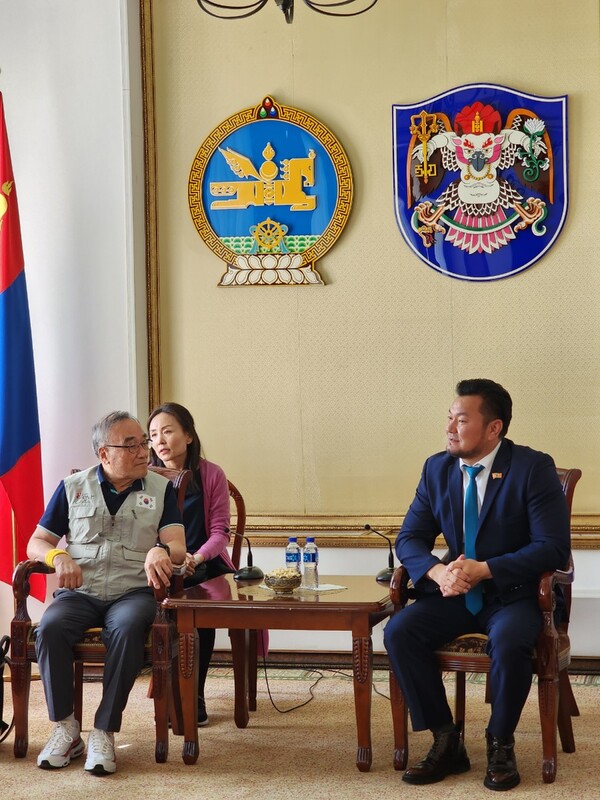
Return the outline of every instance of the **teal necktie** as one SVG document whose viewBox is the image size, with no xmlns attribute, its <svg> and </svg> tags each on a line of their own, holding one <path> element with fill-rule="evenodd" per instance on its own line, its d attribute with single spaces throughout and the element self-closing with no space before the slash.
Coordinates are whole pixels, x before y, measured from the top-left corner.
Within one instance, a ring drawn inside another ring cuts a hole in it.
<svg viewBox="0 0 600 800">
<path fill-rule="evenodd" d="M 482 465 L 472 466 L 463 465 L 469 477 L 469 480 L 465 494 L 464 513 L 464 553 L 466 558 L 476 559 L 475 543 L 479 516 L 476 477 L 484 468 Z M 483 595 L 482 584 L 480 583 L 468 592 L 465 599 L 467 609 L 474 615 L 481 610 L 483 603 Z"/>
</svg>

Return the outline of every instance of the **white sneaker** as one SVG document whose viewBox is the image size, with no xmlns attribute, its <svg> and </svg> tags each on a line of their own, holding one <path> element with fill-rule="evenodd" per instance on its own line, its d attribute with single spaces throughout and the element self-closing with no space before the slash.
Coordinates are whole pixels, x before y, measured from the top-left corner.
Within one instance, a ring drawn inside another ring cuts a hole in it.
<svg viewBox="0 0 600 800">
<path fill-rule="evenodd" d="M 90 733 L 88 741 L 87 754 L 84 770 L 96 775 L 100 775 L 113 774 L 116 770 L 116 761 L 114 745 L 114 733 L 94 728 Z"/>
<path fill-rule="evenodd" d="M 71 760 L 83 754 L 84 750 L 84 744 L 80 736 L 79 724 L 75 719 L 66 721 L 58 721 L 47 743 L 37 758 L 37 766 L 43 769 L 55 769 L 67 766 Z"/>
</svg>

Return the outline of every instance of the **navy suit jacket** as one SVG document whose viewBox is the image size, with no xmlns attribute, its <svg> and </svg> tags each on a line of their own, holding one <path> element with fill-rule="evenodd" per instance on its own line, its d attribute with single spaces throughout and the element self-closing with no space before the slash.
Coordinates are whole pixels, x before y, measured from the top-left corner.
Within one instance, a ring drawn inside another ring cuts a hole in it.
<svg viewBox="0 0 600 800">
<path fill-rule="evenodd" d="M 552 457 L 504 439 L 494 459 L 480 513 L 475 552 L 479 561 L 487 561 L 493 579 L 484 582 L 485 597 L 489 600 L 496 598 L 505 603 L 536 594 L 540 575 L 545 571 L 566 568 L 570 550 L 570 519 L 566 501 Z M 458 459 L 444 452 L 429 458 L 425 463 L 419 485 L 396 541 L 396 554 L 417 587 L 434 591 L 437 585 L 425 577 L 427 571 L 440 560 L 431 553 L 437 536 L 442 533 L 448 546 L 450 559 L 454 561 L 463 551 L 463 478 Z"/>
</svg>

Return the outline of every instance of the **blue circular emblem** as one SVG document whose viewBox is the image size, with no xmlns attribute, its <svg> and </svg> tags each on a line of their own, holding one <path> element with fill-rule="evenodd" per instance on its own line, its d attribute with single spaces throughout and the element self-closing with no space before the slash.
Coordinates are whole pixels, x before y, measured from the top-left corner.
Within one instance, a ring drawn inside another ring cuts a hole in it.
<svg viewBox="0 0 600 800">
<path fill-rule="evenodd" d="M 198 151 L 191 168 L 188 189 L 190 211 L 197 230 L 205 242 L 229 267 L 219 283 L 223 286 L 292 284 L 323 284 L 314 264 L 337 240 L 349 216 L 353 191 L 351 170 L 346 154 L 338 141 L 324 125 L 305 112 L 276 103 L 272 97 L 265 97 L 260 105 L 240 112 L 227 119 L 209 135 Z"/>
</svg>

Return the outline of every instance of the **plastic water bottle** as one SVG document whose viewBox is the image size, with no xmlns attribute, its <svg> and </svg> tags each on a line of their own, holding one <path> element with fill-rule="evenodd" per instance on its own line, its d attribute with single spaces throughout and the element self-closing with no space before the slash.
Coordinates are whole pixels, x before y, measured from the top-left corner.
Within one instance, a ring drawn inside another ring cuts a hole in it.
<svg viewBox="0 0 600 800">
<path fill-rule="evenodd" d="M 315 589 L 318 587 L 318 549 L 314 537 L 307 537 L 305 545 L 303 549 L 303 569 L 304 571 L 302 584 L 304 588 Z"/>
<path fill-rule="evenodd" d="M 285 552 L 285 558 L 286 568 L 292 568 L 301 573 L 301 551 L 297 541 L 297 537 L 289 537 Z"/>
</svg>

